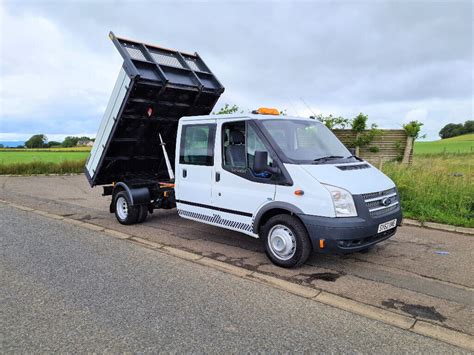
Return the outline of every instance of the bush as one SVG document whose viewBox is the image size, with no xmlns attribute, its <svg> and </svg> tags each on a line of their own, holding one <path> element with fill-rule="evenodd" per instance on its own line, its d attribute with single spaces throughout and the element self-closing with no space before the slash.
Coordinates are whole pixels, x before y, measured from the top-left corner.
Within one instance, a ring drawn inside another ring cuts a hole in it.
<svg viewBox="0 0 474 355">
<path fill-rule="evenodd" d="M 381 131 L 377 129 L 377 125 L 373 123 L 368 131 L 367 126 L 368 116 L 361 113 L 351 121 L 351 126 L 352 130 L 356 132 L 356 139 L 349 143 L 349 147 L 353 148 L 356 147 L 362 148 L 367 146 L 371 144 L 377 136 L 381 134 Z M 372 152 L 378 152 L 380 148 L 373 146 L 370 148 Z"/>
<path fill-rule="evenodd" d="M 360 133 L 364 131 L 365 130 L 367 126 L 368 116 L 361 113 L 359 113 L 359 115 L 354 118 L 351 123 L 352 129 L 353 130 L 356 132 Z"/>
<path fill-rule="evenodd" d="M 415 120 L 416 121 L 411 121 L 403 126 L 404 130 L 407 132 L 408 136 L 412 137 L 415 141 L 417 138 L 421 138 L 424 136 L 420 136 L 421 127 L 423 126 L 423 123 L 420 122 Z"/>
<path fill-rule="evenodd" d="M 61 143 L 56 141 L 49 141 L 46 145 L 47 148 L 58 147 L 62 146 L 61 145 Z"/>
<path fill-rule="evenodd" d="M 67 136 L 62 143 L 62 145 L 63 147 L 68 148 L 77 146 L 78 140 L 79 142 L 79 137 Z"/>
</svg>

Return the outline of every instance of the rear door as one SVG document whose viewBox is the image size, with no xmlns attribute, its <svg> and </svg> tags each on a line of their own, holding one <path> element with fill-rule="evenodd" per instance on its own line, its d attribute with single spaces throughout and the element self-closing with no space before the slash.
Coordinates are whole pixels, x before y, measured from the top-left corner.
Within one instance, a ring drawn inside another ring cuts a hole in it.
<svg viewBox="0 0 474 355">
<path fill-rule="evenodd" d="M 178 212 L 183 217 L 203 221 L 209 219 L 212 215 L 211 205 L 212 195 L 212 185 L 214 173 L 214 150 L 216 126 L 215 120 L 208 120 L 204 121 L 193 121 L 185 122 L 179 127 L 178 134 L 180 138 L 180 143 L 177 147 L 176 156 L 176 196 Z"/>
</svg>

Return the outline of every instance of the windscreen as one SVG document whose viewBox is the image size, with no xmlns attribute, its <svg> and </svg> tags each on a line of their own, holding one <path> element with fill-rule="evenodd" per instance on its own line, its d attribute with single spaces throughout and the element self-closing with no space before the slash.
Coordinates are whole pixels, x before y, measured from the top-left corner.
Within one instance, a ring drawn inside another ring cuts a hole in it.
<svg viewBox="0 0 474 355">
<path fill-rule="evenodd" d="M 265 131 L 288 159 L 298 163 L 311 163 L 323 159 L 341 159 L 350 157 L 351 153 L 348 150 L 326 126 L 316 121 L 287 119 L 281 119 L 263 120 L 261 123 Z"/>
</svg>

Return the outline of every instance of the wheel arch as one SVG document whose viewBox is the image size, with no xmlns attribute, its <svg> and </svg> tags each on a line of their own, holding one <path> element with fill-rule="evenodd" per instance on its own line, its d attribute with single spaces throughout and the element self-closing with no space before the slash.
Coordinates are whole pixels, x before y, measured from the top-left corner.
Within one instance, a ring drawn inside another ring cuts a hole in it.
<svg viewBox="0 0 474 355">
<path fill-rule="evenodd" d="M 151 195 L 149 189 L 146 187 L 134 188 L 130 188 L 126 183 L 122 182 L 115 183 L 112 193 L 112 200 L 109 209 L 111 213 L 115 213 L 115 204 L 114 202 L 116 194 L 121 191 L 126 191 L 129 199 L 132 206 L 135 205 L 145 204 L 150 202 Z"/>
<path fill-rule="evenodd" d="M 289 203 L 285 202 L 275 201 L 276 202 L 271 202 L 265 205 L 259 210 L 254 219 L 253 224 L 253 231 L 255 234 L 259 234 L 260 227 L 263 225 L 272 217 L 279 214 L 283 214 L 292 215 L 301 220 L 297 215 L 303 213 L 301 209 Z"/>
</svg>

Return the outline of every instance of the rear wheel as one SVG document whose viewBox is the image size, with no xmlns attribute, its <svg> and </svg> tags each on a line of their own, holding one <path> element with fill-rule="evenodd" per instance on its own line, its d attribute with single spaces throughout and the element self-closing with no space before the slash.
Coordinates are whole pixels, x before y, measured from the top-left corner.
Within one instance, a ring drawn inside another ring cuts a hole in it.
<svg viewBox="0 0 474 355">
<path fill-rule="evenodd" d="M 139 208 L 138 218 L 137 223 L 141 223 L 145 221 L 147 217 L 148 213 L 148 206 L 146 205 L 140 205 Z"/>
<path fill-rule="evenodd" d="M 266 253 L 270 260 L 275 264 L 282 267 L 289 268 L 301 266 L 308 258 L 312 249 L 310 241 L 306 230 L 300 220 L 293 216 L 289 215 L 278 215 L 269 219 L 262 228 L 260 235 L 264 243 Z"/>
<path fill-rule="evenodd" d="M 115 215 L 120 224 L 129 225 L 137 223 L 139 215 L 139 206 L 134 206 L 132 205 L 127 193 L 124 191 L 120 191 L 115 195 L 114 199 Z"/>
</svg>

